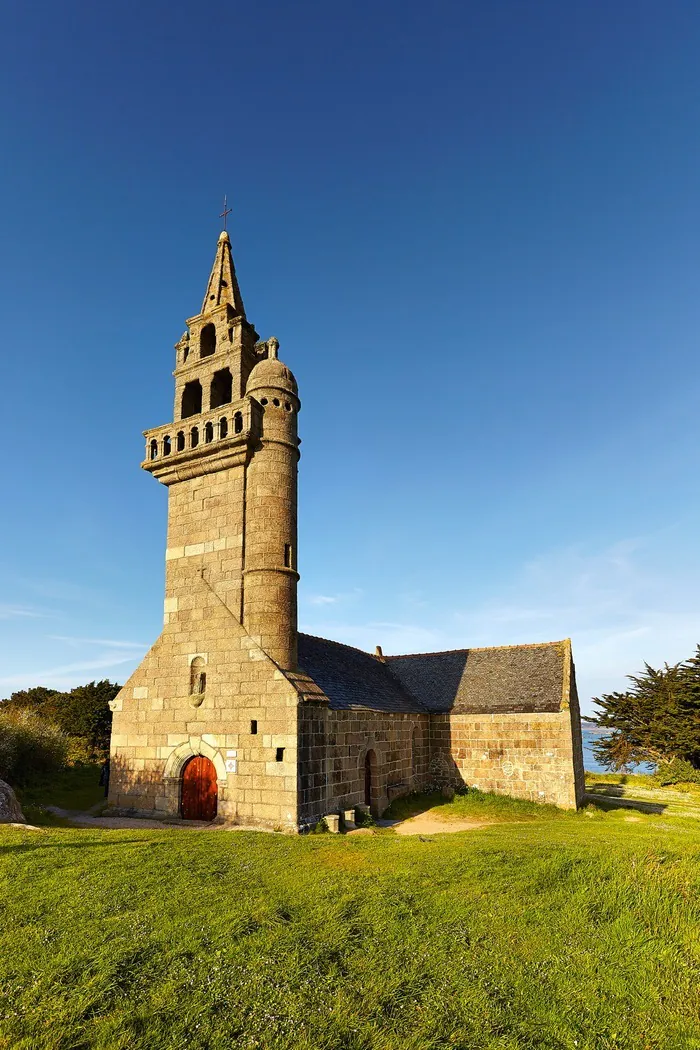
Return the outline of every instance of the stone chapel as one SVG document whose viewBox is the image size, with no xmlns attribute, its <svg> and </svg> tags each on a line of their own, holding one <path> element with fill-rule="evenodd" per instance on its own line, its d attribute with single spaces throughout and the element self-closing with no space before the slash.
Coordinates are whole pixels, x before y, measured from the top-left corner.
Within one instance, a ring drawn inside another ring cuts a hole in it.
<svg viewBox="0 0 700 1050">
<path fill-rule="evenodd" d="M 221 233 L 200 313 L 190 318 L 176 347 L 174 421 L 146 432 L 144 468 L 169 489 L 163 631 L 113 702 L 109 799 L 112 812 L 189 819 L 218 820 L 295 831 L 307 829 L 321 818 L 367 806 L 378 816 L 395 796 L 432 786 L 465 785 L 574 809 L 584 794 L 579 709 L 570 641 L 390 656 L 297 632 L 297 491 L 299 395 L 294 375 L 279 358 L 276 338 L 261 341 L 245 313 L 227 232 Z"/>
</svg>

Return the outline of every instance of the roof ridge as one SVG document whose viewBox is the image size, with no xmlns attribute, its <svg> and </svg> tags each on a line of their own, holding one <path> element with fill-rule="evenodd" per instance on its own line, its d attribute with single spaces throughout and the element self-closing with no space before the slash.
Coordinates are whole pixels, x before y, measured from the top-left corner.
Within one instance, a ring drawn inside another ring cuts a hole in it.
<svg viewBox="0 0 700 1050">
<path fill-rule="evenodd" d="M 460 653 L 484 652 L 489 651 L 498 651 L 512 649 L 531 649 L 562 645 L 571 640 L 567 638 L 547 642 L 529 643 L 517 643 L 509 645 L 473 647 L 432 652 L 412 653 L 389 655 L 384 655 L 384 660 L 394 660 L 424 656 L 450 655 Z"/>
<path fill-rule="evenodd" d="M 379 663 L 382 663 L 374 655 L 368 651 L 352 645 L 338 641 L 307 633 L 308 632 L 298 632 L 299 635 L 316 640 L 325 642 L 358 652 L 375 660 Z"/>
</svg>

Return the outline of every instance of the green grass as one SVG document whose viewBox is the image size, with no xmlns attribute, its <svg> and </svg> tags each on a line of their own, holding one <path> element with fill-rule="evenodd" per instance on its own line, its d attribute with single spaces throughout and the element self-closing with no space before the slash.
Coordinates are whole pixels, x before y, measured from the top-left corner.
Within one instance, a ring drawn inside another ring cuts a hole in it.
<svg viewBox="0 0 700 1050">
<path fill-rule="evenodd" d="M 539 809 L 482 830 L 424 839 L 387 833 L 367 837 L 313 836 L 298 838 L 243 832 L 97 830 L 91 829 L 0 830 L 0 1050 L 182 1050 L 254 1050 L 448 1050 L 679 1050 L 700 1048 L 700 826 L 697 821 L 592 809 L 566 816 Z M 470 800 L 469 804 L 503 812 L 502 802 Z M 448 805 L 467 805 L 468 795 Z"/>
<path fill-rule="evenodd" d="M 661 786 L 652 775 L 602 774 L 590 774 L 586 773 L 586 788 L 589 798 L 596 798 L 598 806 L 612 808 L 621 806 L 637 808 L 641 811 L 663 813 L 668 817 L 689 817 L 700 821 L 700 785 L 684 783 Z"/>
<path fill-rule="evenodd" d="M 413 794 L 396 799 L 383 814 L 384 818 L 402 820 L 431 810 L 443 820 L 469 820 L 489 822 L 519 822 L 533 820 L 541 821 L 563 819 L 566 813 L 554 806 L 540 804 L 498 795 L 484 793 L 476 789 L 470 789 L 463 794 L 456 794 L 452 800 L 445 799 L 439 791 L 423 794 Z"/>
<path fill-rule="evenodd" d="M 587 771 L 585 775 L 587 785 L 595 783 L 604 783 L 618 785 L 622 785 L 630 787 L 653 788 L 658 786 L 654 776 L 650 774 L 597 773 Z"/>
</svg>

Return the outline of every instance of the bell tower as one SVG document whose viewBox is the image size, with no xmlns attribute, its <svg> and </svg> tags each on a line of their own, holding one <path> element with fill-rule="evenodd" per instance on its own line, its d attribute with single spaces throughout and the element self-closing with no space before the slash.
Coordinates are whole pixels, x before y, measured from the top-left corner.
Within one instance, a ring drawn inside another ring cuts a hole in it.
<svg viewBox="0 0 700 1050">
<path fill-rule="evenodd" d="M 278 340 L 259 341 L 254 327 L 247 321 L 233 261 L 229 236 L 225 230 L 219 237 L 216 254 L 200 313 L 187 320 L 187 329 L 176 346 L 174 422 L 145 432 L 146 458 L 141 466 L 169 488 L 165 618 L 190 618 L 192 572 L 197 572 L 226 604 L 255 641 L 283 670 L 295 670 L 297 621 L 296 605 L 297 477 L 298 450 L 297 417 L 300 406 L 296 382 L 290 370 L 278 358 Z"/>
<path fill-rule="evenodd" d="M 117 811 L 192 816 L 202 798 L 208 801 L 200 819 L 222 818 L 274 827 L 297 827 L 297 585 L 297 418 L 300 407 L 295 376 L 278 358 L 278 340 L 261 341 L 246 316 L 235 270 L 228 232 L 221 232 L 201 311 L 187 320 L 187 329 L 176 345 L 173 421 L 145 432 L 145 458 L 141 466 L 169 489 L 163 631 L 111 705 L 114 713 L 111 749 L 110 803 Z"/>
</svg>

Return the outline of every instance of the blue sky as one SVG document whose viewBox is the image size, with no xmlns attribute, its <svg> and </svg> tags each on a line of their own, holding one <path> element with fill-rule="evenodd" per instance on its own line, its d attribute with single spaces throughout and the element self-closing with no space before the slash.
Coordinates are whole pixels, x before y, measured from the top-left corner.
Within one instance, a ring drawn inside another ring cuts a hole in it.
<svg viewBox="0 0 700 1050">
<path fill-rule="evenodd" d="M 698 255 L 700 220 L 700 6 L 694 1 L 490 2 L 224 3 L 7 3 L 0 5 L 1 279 L 4 355 L 4 512 L 0 518 L 0 696 L 27 684 L 68 686 L 101 676 L 123 681 L 161 629 L 166 490 L 139 469 L 143 430 L 171 419 L 173 344 L 200 305 L 220 228 L 221 197 L 228 192 L 234 253 L 247 312 L 263 338 L 275 334 L 301 392 L 300 617 L 301 628 L 368 648 L 402 652 L 572 638 L 584 710 L 595 693 L 619 687 L 643 661 L 680 660 L 700 641 Z"/>
</svg>

